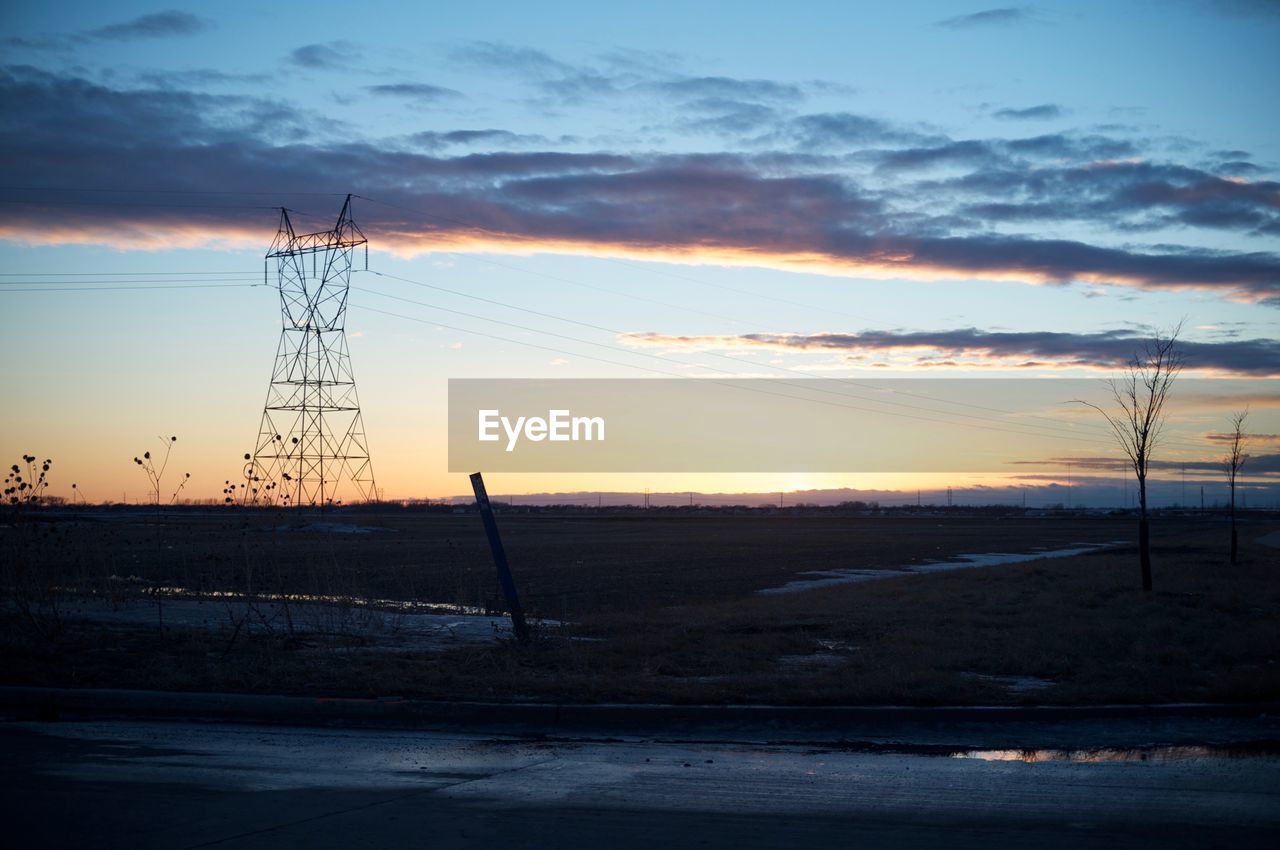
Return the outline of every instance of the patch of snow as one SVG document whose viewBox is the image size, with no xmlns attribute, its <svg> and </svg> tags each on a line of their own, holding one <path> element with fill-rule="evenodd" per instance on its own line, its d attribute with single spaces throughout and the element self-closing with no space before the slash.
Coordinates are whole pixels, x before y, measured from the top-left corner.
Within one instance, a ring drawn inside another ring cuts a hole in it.
<svg viewBox="0 0 1280 850">
<path fill-rule="evenodd" d="M 961 569 L 1018 563 L 1043 559 L 1074 556 L 1107 548 L 1124 541 L 1114 541 L 1106 544 L 1076 544 L 1071 547 L 1053 550 L 1043 550 L 1026 553 L 985 553 L 966 555 L 943 561 L 933 561 L 887 569 L 873 569 L 857 568 L 805 571 L 799 574 L 816 578 L 793 580 L 782 586 L 757 590 L 757 595 L 775 595 L 800 592 L 824 587 L 897 577 L 902 575 L 925 574 Z"/>
<path fill-rule="evenodd" d="M 160 611 L 155 599 L 115 601 L 98 597 L 79 597 L 66 600 L 62 607 L 67 618 L 123 626 L 156 626 L 163 619 L 164 625 L 228 634 L 238 625 L 245 634 L 346 635 L 368 642 L 361 649 L 437 650 L 460 644 L 480 644 L 510 637 L 513 631 L 508 617 L 447 613 L 430 613 L 382 610 L 354 605 L 256 600 L 251 603 L 242 597 L 227 596 L 217 600 L 163 597 Z M 559 626 L 556 620 L 530 620 L 530 626 Z"/>
</svg>

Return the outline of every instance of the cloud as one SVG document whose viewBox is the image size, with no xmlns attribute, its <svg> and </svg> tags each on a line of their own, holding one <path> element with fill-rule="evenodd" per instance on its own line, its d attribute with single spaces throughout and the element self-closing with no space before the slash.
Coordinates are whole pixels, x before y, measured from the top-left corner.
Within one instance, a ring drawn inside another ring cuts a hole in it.
<svg viewBox="0 0 1280 850">
<path fill-rule="evenodd" d="M 324 43 L 316 43 L 299 47 L 290 52 L 288 61 L 297 66 L 317 70 L 340 70 L 348 67 L 361 56 L 360 51 L 350 42 L 343 40 Z"/>
<path fill-rule="evenodd" d="M 151 71 L 138 73 L 136 80 L 153 88 L 176 89 L 221 85 L 258 84 L 268 81 L 269 77 L 264 74 L 237 74 L 227 73 L 212 69 L 191 69 L 178 71 Z"/>
<path fill-rule="evenodd" d="M 582 101 L 594 97 L 617 94 L 627 76 L 611 75 L 592 68 L 562 61 L 539 49 L 494 42 L 478 41 L 456 48 L 450 53 L 454 62 L 469 67 L 514 75 L 539 87 L 546 93 L 555 97 L 558 103 Z"/>
<path fill-rule="evenodd" d="M 366 86 L 366 90 L 376 95 L 396 97 L 424 103 L 430 103 L 449 99 L 462 97 L 461 93 L 453 89 L 422 83 L 404 83 L 382 84 Z"/>
<path fill-rule="evenodd" d="M 943 19 L 936 22 L 937 26 L 950 29 L 963 29 L 998 26 L 1005 26 L 1027 22 L 1031 18 L 1030 11 L 1024 7 L 1004 7 L 990 9 Z"/>
<path fill-rule="evenodd" d="M 962 205 L 960 212 L 988 221 L 1086 220 L 1137 229 L 1176 225 L 1231 230 L 1262 235 L 1280 233 L 1280 182 L 1221 175 L 1182 165 L 1123 160 L 1094 162 L 1066 167 L 1019 168 L 983 166 L 960 178 L 932 184 L 932 190 L 983 195 L 982 202 Z M 986 201 L 991 197 L 1000 197 L 1001 201 Z"/>
<path fill-rule="evenodd" d="M 1243 443 L 1246 449 L 1253 446 L 1262 445 L 1273 445 L 1280 446 L 1280 434 L 1267 434 L 1255 433 L 1244 435 Z M 1234 433 L 1209 433 L 1202 436 L 1208 442 L 1223 444 L 1231 444 L 1235 438 Z"/>
<path fill-rule="evenodd" d="M 506 130 L 489 128 L 491 129 L 458 130 L 442 132 L 438 131 L 425 131 L 413 134 L 408 138 L 414 145 L 426 150 L 437 151 L 453 146 L 477 146 L 484 145 L 500 147 L 528 146 L 549 144 L 552 140 L 538 134 L 521 134 Z M 559 144 L 569 144 L 577 141 L 574 137 L 561 136 L 554 141 Z"/>
<path fill-rule="evenodd" d="M 1010 155 L 1080 161 L 1116 160 L 1121 158 L 1134 156 L 1140 151 L 1133 141 L 1100 135 L 1061 133 L 1051 133 L 1032 137 L 1004 140 L 996 144 Z"/>
<path fill-rule="evenodd" d="M 965 140 L 925 147 L 918 147 L 886 152 L 881 155 L 878 170 L 892 172 L 926 169 L 938 165 L 956 166 L 978 166 L 990 162 L 995 154 L 991 143 L 974 140 Z"/>
<path fill-rule="evenodd" d="M 654 95 L 689 106 L 698 112 L 706 111 L 709 104 L 795 103 L 805 98 L 805 86 L 764 79 L 745 79 L 722 76 L 693 76 L 676 74 L 668 69 L 676 60 L 667 54 L 650 54 L 633 51 L 615 51 L 603 57 L 600 66 L 563 60 L 539 49 L 497 42 L 477 41 L 456 47 L 450 54 L 453 62 L 476 69 L 511 75 L 540 89 L 559 105 L 596 99 Z"/>
<path fill-rule="evenodd" d="M 777 101 L 795 101 L 803 98 L 804 93 L 800 86 L 767 80 L 753 79 L 741 79 L 719 76 L 689 77 L 653 83 L 649 86 L 658 92 L 693 99 L 716 99 L 746 101 L 758 100 Z"/>
<path fill-rule="evenodd" d="M 761 348 L 789 351 L 822 351 L 864 356 L 894 354 L 909 355 L 914 366 L 976 366 L 991 365 L 1007 368 L 1081 367 L 1095 369 L 1120 369 L 1126 367 L 1147 338 L 1126 329 L 1084 334 L 1053 332 L 992 332 L 971 328 L 930 332 L 868 331 L 853 333 L 756 333 L 731 336 L 678 336 L 634 332 L 623 337 L 624 343 L 698 349 Z M 1280 342 L 1268 338 L 1222 342 L 1179 341 L 1188 369 L 1251 377 L 1280 377 Z"/>
<path fill-rule="evenodd" d="M 85 36 L 92 39 L 122 41 L 192 35 L 210 29 L 212 25 L 209 20 L 175 9 L 141 16 L 126 22 L 106 26 L 86 32 Z"/>
<path fill-rule="evenodd" d="M 1243 17 L 1268 18 L 1280 17 L 1280 3 L 1275 0 L 1208 0 L 1207 4 L 1210 8 L 1228 15 Z"/>
<path fill-rule="evenodd" d="M 845 112 L 808 114 L 797 117 L 767 141 L 775 141 L 788 136 L 802 149 L 845 149 L 873 144 L 898 143 L 918 143 L 929 141 L 928 137 L 903 129 L 884 121 L 868 116 Z"/>
<path fill-rule="evenodd" d="M 773 107 L 757 103 L 718 98 L 709 98 L 685 104 L 687 111 L 703 113 L 698 116 L 684 119 L 678 123 L 682 130 L 707 131 L 727 136 L 736 137 L 759 133 L 763 129 L 776 126 L 780 121 L 778 111 Z"/>
<path fill-rule="evenodd" d="M 1251 162 L 1243 160 L 1234 160 L 1216 163 L 1212 166 L 1212 170 L 1217 173 L 1226 176 L 1241 176 L 1261 173 L 1265 170 Z"/>
<path fill-rule="evenodd" d="M 103 26 L 92 30 L 70 33 L 43 33 L 33 36 L 12 36 L 1 39 L 0 43 L 7 47 L 40 51 L 65 50 L 80 44 L 105 41 L 127 41 L 188 36 L 211 29 L 213 25 L 211 21 L 186 12 L 170 10 L 141 16 L 125 22 Z"/>
<path fill-rule="evenodd" d="M 455 62 L 475 67 L 534 74 L 541 76 L 552 75 L 568 75 L 576 72 L 571 65 L 555 59 L 549 54 L 541 50 L 495 42 L 478 41 L 457 47 L 451 51 L 451 59 Z"/>
<path fill-rule="evenodd" d="M 1024 108 L 1003 108 L 992 113 L 993 117 L 1004 120 L 1045 120 L 1054 119 L 1064 116 L 1063 108 L 1055 104 L 1042 104 Z"/>
<path fill-rule="evenodd" d="M 921 170 L 939 166 L 964 167 L 972 169 L 964 178 L 955 179 L 944 186 L 964 190 L 989 191 L 1007 199 L 1007 185 L 995 187 L 988 184 L 1011 180 L 1041 181 L 1043 172 L 1026 167 L 1025 160 L 1057 160 L 1093 166 L 1135 156 L 1139 150 L 1132 142 L 1105 136 L 1058 133 L 1011 139 L 983 139 L 955 140 L 940 138 L 913 139 L 891 131 L 881 138 L 887 141 L 904 140 L 911 146 L 875 151 L 872 156 L 879 170 L 885 172 L 903 172 Z M 935 184 L 935 190 L 945 184 Z"/>
<path fill-rule="evenodd" d="M 439 250 L 544 251 L 760 266 L 873 278 L 996 279 L 1036 283 L 1089 282 L 1159 290 L 1198 289 L 1229 298 L 1280 304 L 1280 258 L 1275 254 L 1170 246 L 1107 246 L 1076 240 L 976 231 L 957 210 L 1001 197 L 1013 204 L 1099 204 L 1114 217 L 1142 210 L 1212 222 L 1213 212 L 1273 214 L 1275 187 L 1165 167 L 1115 164 L 1062 168 L 1018 166 L 1005 150 L 995 150 L 1001 167 L 981 166 L 961 179 L 936 181 L 927 193 L 916 183 L 873 189 L 820 156 L 782 152 L 694 154 L 528 151 L 437 155 L 432 144 L 497 144 L 514 140 L 499 130 L 462 130 L 421 137 L 421 150 L 406 149 L 403 137 L 383 143 L 329 135 L 332 125 L 272 100 L 170 90 L 113 88 L 28 67 L 0 68 L 0 96 L 10 116 L 0 129 L 0 185 L 86 188 L 121 186 L 121 175 L 130 175 L 130 187 L 251 192 L 353 191 L 395 206 L 361 203 L 362 227 L 387 248 L 407 255 Z M 0 208 L 0 238 L 35 244 L 79 242 L 131 247 L 261 240 L 264 224 L 262 212 L 122 206 L 104 215 L 101 207 L 76 207 L 76 193 L 11 194 Z M 1000 147 L 990 141 L 967 148 L 941 146 L 953 159 Z M 929 196 L 937 212 L 915 212 L 909 207 L 915 196 Z M 883 136 L 876 123 L 843 121 L 841 126 Z M 1088 146 L 1082 139 L 1052 138 L 1036 146 Z"/>
<path fill-rule="evenodd" d="M 1011 461 L 1011 465 L 1046 466 L 1064 466 L 1069 464 L 1078 471 L 1092 471 L 1116 473 L 1132 473 L 1132 468 L 1128 459 L 1109 457 L 1058 457 L 1034 460 Z M 1147 467 L 1153 471 L 1172 472 L 1204 472 L 1216 474 L 1222 474 L 1222 464 L 1220 460 L 1190 461 L 1151 459 Z M 1246 468 L 1248 475 L 1271 475 L 1280 472 L 1280 454 L 1265 454 L 1250 458 Z"/>
</svg>

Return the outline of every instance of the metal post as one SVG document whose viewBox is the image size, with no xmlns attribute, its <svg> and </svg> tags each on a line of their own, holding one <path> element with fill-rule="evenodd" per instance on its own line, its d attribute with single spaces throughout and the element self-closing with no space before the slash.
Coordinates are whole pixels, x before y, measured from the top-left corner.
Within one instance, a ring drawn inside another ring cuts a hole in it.
<svg viewBox="0 0 1280 850">
<path fill-rule="evenodd" d="M 494 560 L 500 583 L 509 609 L 515 636 L 520 643 L 525 644 L 529 642 L 528 630 L 515 585 L 500 538 L 495 519 L 485 488 L 481 473 L 477 472 L 469 475 L 478 507 Z"/>
</svg>

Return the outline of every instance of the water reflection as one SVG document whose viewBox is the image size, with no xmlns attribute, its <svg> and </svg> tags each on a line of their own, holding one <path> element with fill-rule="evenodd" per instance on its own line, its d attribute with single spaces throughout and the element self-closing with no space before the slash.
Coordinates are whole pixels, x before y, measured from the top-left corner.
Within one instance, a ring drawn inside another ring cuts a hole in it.
<svg viewBox="0 0 1280 850">
<path fill-rule="evenodd" d="M 998 749 L 961 751 L 949 754 L 951 758 L 991 761 L 1018 761 L 1026 763 L 1055 762 L 1097 763 L 1124 762 L 1175 761 L 1217 758 L 1249 758 L 1280 755 L 1280 744 L 1252 744 L 1236 746 L 1208 746 L 1204 745 L 1158 746 L 1134 748 L 1062 749 Z"/>
<path fill-rule="evenodd" d="M 144 596 L 197 600 L 222 600 L 272 602 L 294 602 L 318 604 L 335 604 L 389 611 L 416 613 L 444 613 L 488 616 L 494 612 L 483 608 L 461 604 L 337 595 L 267 592 L 248 594 L 238 591 L 208 590 L 196 590 L 181 586 L 151 585 L 149 580 L 136 576 L 123 576 L 113 575 L 108 578 L 111 582 L 137 585 Z M 61 591 L 78 595 L 93 596 L 92 592 L 74 587 L 60 587 Z"/>
</svg>

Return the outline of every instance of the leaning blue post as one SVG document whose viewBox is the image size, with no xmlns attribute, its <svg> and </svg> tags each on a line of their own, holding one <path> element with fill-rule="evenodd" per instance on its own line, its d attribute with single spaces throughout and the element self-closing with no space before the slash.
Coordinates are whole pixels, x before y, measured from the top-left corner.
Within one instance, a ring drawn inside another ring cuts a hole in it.
<svg viewBox="0 0 1280 850">
<path fill-rule="evenodd" d="M 470 475 L 470 479 L 494 560 L 499 579 L 511 617 L 514 634 L 520 643 L 525 644 L 529 643 L 529 634 L 514 582 L 497 528 L 495 519 L 480 471 Z"/>
</svg>

